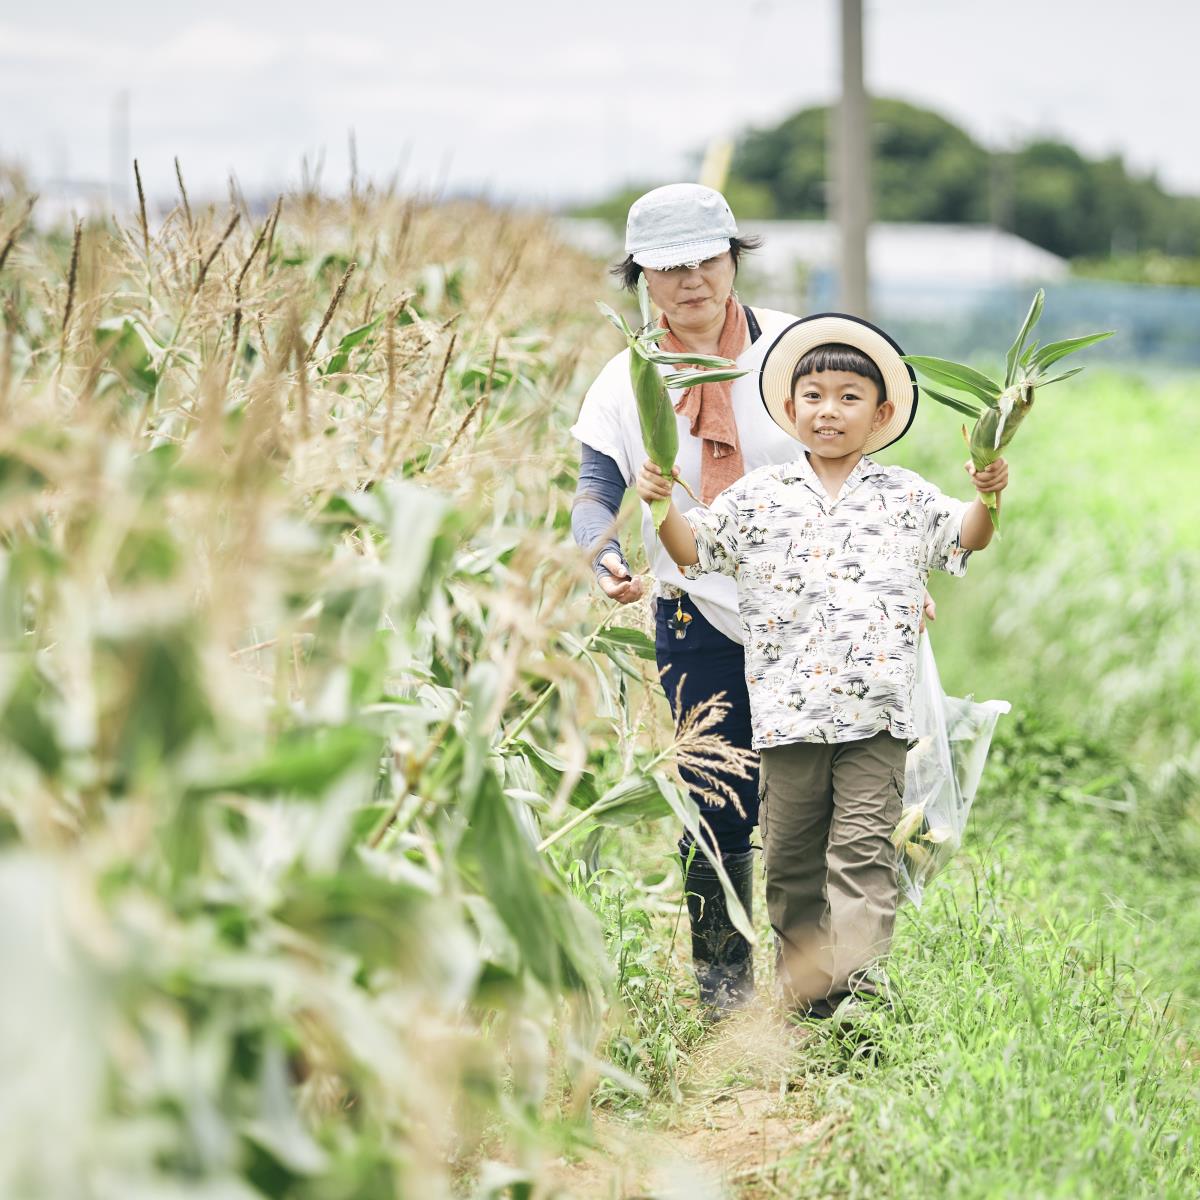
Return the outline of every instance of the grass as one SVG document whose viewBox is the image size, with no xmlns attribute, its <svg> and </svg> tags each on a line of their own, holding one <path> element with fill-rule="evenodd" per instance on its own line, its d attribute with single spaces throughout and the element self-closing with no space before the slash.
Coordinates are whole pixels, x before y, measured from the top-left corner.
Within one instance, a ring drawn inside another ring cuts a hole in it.
<svg viewBox="0 0 1200 1200">
<path fill-rule="evenodd" d="M 1076 806 L 1039 790 L 1030 759 L 1069 786 L 1111 762 L 1024 726 L 1009 732 L 996 748 L 987 795 L 981 797 L 967 855 L 929 891 L 923 910 L 903 909 L 890 970 L 896 1012 L 871 1015 L 872 1054 L 830 1035 L 811 1045 L 799 1070 L 820 1107 L 844 1114 L 837 1135 L 824 1155 L 783 1161 L 772 1182 L 788 1195 L 927 1197 L 1192 1197 L 1200 1183 L 1200 1083 L 1195 1072 L 1199 983 L 1189 965 L 1200 948 L 1195 861 L 1163 865 L 1129 827 L 1129 817 Z"/>
</svg>

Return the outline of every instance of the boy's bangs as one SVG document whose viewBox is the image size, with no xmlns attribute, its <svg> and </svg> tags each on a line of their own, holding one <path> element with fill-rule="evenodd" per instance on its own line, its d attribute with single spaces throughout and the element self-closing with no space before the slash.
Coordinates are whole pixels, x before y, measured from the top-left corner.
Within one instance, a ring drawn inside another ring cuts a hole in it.
<svg viewBox="0 0 1200 1200">
<path fill-rule="evenodd" d="M 882 375 L 875 361 L 860 350 L 847 344 L 837 343 L 828 343 L 809 349 L 797 363 L 792 376 L 791 387 L 793 391 L 801 378 L 830 371 L 851 373 L 867 378 L 875 385 L 879 402 L 887 394 Z"/>
</svg>

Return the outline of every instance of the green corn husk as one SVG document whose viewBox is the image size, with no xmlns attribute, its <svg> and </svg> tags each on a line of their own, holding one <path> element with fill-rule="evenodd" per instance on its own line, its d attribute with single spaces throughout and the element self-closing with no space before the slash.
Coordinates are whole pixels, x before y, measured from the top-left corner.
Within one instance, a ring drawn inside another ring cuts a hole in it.
<svg viewBox="0 0 1200 1200">
<path fill-rule="evenodd" d="M 969 434 L 964 424 L 963 431 L 975 469 L 980 471 L 1000 457 L 1033 404 L 1037 389 L 1078 374 L 1084 368 L 1076 368 L 1048 378 L 1047 371 L 1052 365 L 1068 355 L 1112 336 L 1111 330 L 1039 346 L 1037 342 L 1025 345 L 1044 308 L 1044 290 L 1038 289 L 1018 336 L 1006 354 L 1006 372 L 1003 386 L 970 367 L 939 358 L 903 355 L 903 360 L 936 383 L 967 393 L 972 398 L 940 392 L 926 385 L 921 389 L 932 399 L 976 420 Z M 995 494 L 980 497 L 991 515 L 993 527 L 999 530 L 999 516 Z"/>
<path fill-rule="evenodd" d="M 669 331 L 654 324 L 644 274 L 638 281 L 638 297 L 643 325 L 636 331 L 606 304 L 597 301 L 597 307 L 625 338 L 630 350 L 630 380 L 637 403 L 642 436 L 650 458 L 668 477 L 673 470 L 678 452 L 678 435 L 674 409 L 667 390 L 683 389 L 702 382 L 717 382 L 738 378 L 748 372 L 737 368 L 732 360 L 719 356 L 687 352 L 669 353 L 657 349 L 657 344 Z M 661 525 L 670 506 L 666 498 L 650 505 L 656 530 Z M 670 373 L 664 378 L 658 369 L 659 365 L 687 364 L 694 369 Z M 693 499 L 697 499 L 684 482 L 678 480 Z"/>
</svg>

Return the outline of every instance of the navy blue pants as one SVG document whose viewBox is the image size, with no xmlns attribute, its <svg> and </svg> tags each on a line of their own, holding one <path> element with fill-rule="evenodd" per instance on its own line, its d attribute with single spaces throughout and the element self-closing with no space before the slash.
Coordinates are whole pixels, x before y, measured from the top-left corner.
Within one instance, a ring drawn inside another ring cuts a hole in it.
<svg viewBox="0 0 1200 1200">
<path fill-rule="evenodd" d="M 749 699 L 746 685 L 743 647 L 710 625 L 686 595 L 680 600 L 658 598 L 656 616 L 656 656 L 666 694 L 677 724 L 681 714 L 676 710 L 677 692 L 683 680 L 679 699 L 684 712 L 723 691 L 731 709 L 715 731 L 735 746 L 750 749 L 752 736 Z M 751 832 L 758 823 L 759 794 L 757 769 L 750 779 L 722 776 L 736 791 L 745 813 L 742 817 L 732 803 L 713 804 L 700 781 L 684 768 L 680 774 L 715 838 L 721 857 L 749 851 Z M 692 618 L 685 636 L 680 640 L 668 623 L 679 605 Z M 685 833 L 678 846 L 685 857 L 691 845 L 691 834 Z"/>
</svg>

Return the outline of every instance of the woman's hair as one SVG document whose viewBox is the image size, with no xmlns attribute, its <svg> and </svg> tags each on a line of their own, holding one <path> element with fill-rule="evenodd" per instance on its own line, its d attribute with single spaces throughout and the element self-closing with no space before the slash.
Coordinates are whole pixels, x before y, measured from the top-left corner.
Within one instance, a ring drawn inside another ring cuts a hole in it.
<svg viewBox="0 0 1200 1200">
<path fill-rule="evenodd" d="M 865 353 L 849 345 L 840 343 L 826 343 L 807 351 L 797 363 L 792 375 L 791 390 L 793 394 L 800 379 L 806 376 L 831 371 L 852 373 L 870 380 L 877 388 L 877 407 L 887 395 L 881 372 L 876 363 Z"/>
<path fill-rule="evenodd" d="M 636 289 L 638 279 L 644 269 L 633 260 L 633 256 L 629 256 L 609 269 L 610 273 L 620 280 L 622 287 L 631 291 Z M 736 275 L 740 255 L 742 252 L 753 251 L 761 247 L 764 239 L 757 235 L 747 235 L 739 237 L 731 237 L 729 249 Z"/>
</svg>

